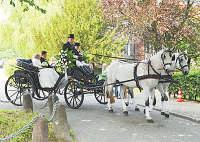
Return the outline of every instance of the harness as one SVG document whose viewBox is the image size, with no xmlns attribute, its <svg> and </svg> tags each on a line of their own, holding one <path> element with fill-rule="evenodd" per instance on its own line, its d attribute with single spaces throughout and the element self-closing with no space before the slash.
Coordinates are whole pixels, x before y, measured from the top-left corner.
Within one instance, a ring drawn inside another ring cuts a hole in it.
<svg viewBox="0 0 200 142">
<path fill-rule="evenodd" d="M 176 63 L 174 64 L 177 64 L 178 59 L 179 61 L 179 66 L 182 68 L 179 69 L 178 67 L 178 70 L 182 70 L 186 67 L 190 67 L 188 65 L 190 61 L 189 59 L 188 62 L 186 65 L 182 65 L 180 62 L 180 57 L 183 56 L 186 58 L 187 58 L 187 55 L 183 53 L 182 54 L 178 54 L 180 55 L 176 58 Z"/>
<path fill-rule="evenodd" d="M 140 64 L 142 63 L 137 63 L 137 64 L 134 68 L 134 74 L 133 72 L 134 76 L 134 79 L 136 83 L 136 85 L 140 90 L 141 92 L 142 89 L 139 83 L 140 80 L 149 79 L 161 79 L 161 74 L 158 73 L 152 65 L 150 59 L 147 64 L 148 64 L 148 74 L 146 75 L 138 76 L 137 73 L 138 69 L 137 71 L 139 64 Z M 152 69 L 155 74 L 150 74 L 150 69 Z"/>
<path fill-rule="evenodd" d="M 168 74 L 166 75 L 162 75 L 156 71 L 156 69 L 152 66 L 151 61 L 150 59 L 147 64 L 148 64 L 148 74 L 146 75 L 138 76 L 137 73 L 138 69 L 137 71 L 139 64 L 142 62 L 137 63 L 135 67 L 134 68 L 134 74 L 133 72 L 135 83 L 136 81 L 136 85 L 140 90 L 141 91 L 142 89 L 139 83 L 140 80 L 149 79 L 154 79 L 163 80 L 161 81 L 159 81 L 159 83 L 163 81 L 167 82 L 172 82 L 173 80 L 172 76 L 166 72 Z M 164 60 L 163 53 L 161 56 L 162 62 L 164 66 L 163 68 L 165 71 L 165 66 L 167 65 L 171 65 L 171 63 L 165 63 Z M 153 70 L 153 74 L 150 74 L 150 69 Z M 169 52 L 171 51 L 166 51 Z"/>
</svg>

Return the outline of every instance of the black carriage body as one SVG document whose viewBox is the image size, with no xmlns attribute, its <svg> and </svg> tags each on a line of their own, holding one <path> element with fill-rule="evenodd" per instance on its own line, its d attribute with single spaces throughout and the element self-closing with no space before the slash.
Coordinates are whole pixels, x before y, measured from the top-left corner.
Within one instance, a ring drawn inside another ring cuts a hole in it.
<svg viewBox="0 0 200 142">
<path fill-rule="evenodd" d="M 14 76 L 17 78 L 23 78 L 23 76 L 28 74 L 31 79 L 34 80 L 34 88 L 37 90 L 41 90 L 49 92 L 55 91 L 55 90 L 57 87 L 60 81 L 64 76 L 64 74 L 60 74 L 58 80 L 53 88 L 42 88 L 39 82 L 38 74 L 39 72 L 39 68 L 34 66 L 33 65 L 31 59 L 17 59 L 17 65 L 20 67 L 19 70 L 15 71 Z M 25 81 L 20 83 L 26 83 L 26 80 L 23 80 Z"/>
<path fill-rule="evenodd" d="M 82 104 L 84 99 L 84 95 L 89 94 L 94 94 L 95 97 L 97 101 L 101 104 L 107 104 L 106 98 L 104 94 L 104 90 L 103 83 L 104 85 L 104 80 L 98 80 L 98 76 L 93 73 L 95 72 L 91 71 L 85 71 L 81 68 L 77 67 L 74 67 L 70 70 L 68 70 L 69 80 L 67 85 L 64 90 L 64 93 L 65 101 L 70 108 L 74 109 L 78 109 Z"/>
<path fill-rule="evenodd" d="M 23 97 L 22 96 L 24 91 L 28 90 L 31 94 L 34 99 L 41 100 L 47 99 L 50 92 L 54 92 L 58 91 L 58 86 L 61 80 L 64 76 L 63 74 L 61 75 L 53 88 L 42 88 L 39 82 L 38 74 L 40 69 L 34 66 L 33 67 L 32 61 L 29 59 L 18 59 L 17 62 L 17 69 L 14 73 L 14 74 L 10 76 L 6 82 L 5 87 L 5 93 L 7 98 L 11 103 L 15 105 L 20 106 L 22 105 L 22 101 Z M 21 101 L 16 101 L 19 100 Z"/>
</svg>

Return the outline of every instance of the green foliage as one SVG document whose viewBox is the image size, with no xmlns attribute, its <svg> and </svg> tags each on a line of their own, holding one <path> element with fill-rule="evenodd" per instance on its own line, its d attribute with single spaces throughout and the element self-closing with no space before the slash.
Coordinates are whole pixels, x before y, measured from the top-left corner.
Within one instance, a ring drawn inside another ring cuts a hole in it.
<svg viewBox="0 0 200 142">
<path fill-rule="evenodd" d="M 2 111 L 1 109 L 0 114 L 0 138 L 2 138 L 6 136 L 15 132 L 27 123 L 33 118 L 35 114 L 29 113 L 25 113 L 21 111 Z M 31 142 L 31 138 L 32 134 L 31 128 L 26 131 L 26 132 L 19 136 L 11 140 L 10 142 Z"/>
<path fill-rule="evenodd" d="M 46 10 L 42 8 L 38 5 L 36 4 L 34 0 L 17 0 L 17 2 L 14 0 L 10 0 L 10 5 L 13 5 L 11 6 L 16 7 L 16 3 L 19 2 L 20 2 L 21 5 L 26 5 L 24 9 L 24 12 L 29 10 L 29 7 L 28 6 L 34 7 L 34 8 L 42 13 L 46 13 Z"/>
<path fill-rule="evenodd" d="M 5 65 L 4 66 L 6 75 L 8 76 L 13 75 L 15 70 L 17 69 L 16 66 L 16 60 L 14 59 L 11 59 L 7 60 Z"/>
<path fill-rule="evenodd" d="M 172 94 L 177 94 L 177 93 L 180 87 L 182 89 L 184 98 L 187 99 L 192 100 L 196 100 L 200 101 L 200 93 L 199 95 L 200 89 L 200 71 L 198 70 L 196 71 L 194 71 L 190 72 L 190 74 L 186 76 L 179 73 L 178 73 L 173 76 L 175 80 L 177 80 L 180 82 L 177 84 L 171 84 L 169 88 L 169 92 L 174 93 Z"/>
<path fill-rule="evenodd" d="M 0 138 L 2 138 L 9 135 L 10 134 L 14 133 L 17 130 L 21 128 L 26 124 L 32 120 L 32 118 L 36 116 L 37 114 L 30 113 L 26 113 L 22 111 L 4 110 L 0 110 Z M 26 132 L 19 136 L 11 140 L 10 142 L 31 142 L 32 136 L 32 127 L 30 127 Z M 56 142 L 56 139 L 53 131 L 53 127 L 52 123 L 49 123 L 48 128 L 49 139 L 48 137 L 49 141 L 50 142 Z M 69 132 L 72 138 L 73 142 L 76 142 L 75 134 L 74 134 L 73 130 L 69 130 L 71 131 Z"/>
<path fill-rule="evenodd" d="M 0 24 L 3 28 L 0 31 L 1 48 L 8 49 L 14 53 L 16 59 L 17 57 L 24 58 L 31 58 L 33 54 L 41 52 L 41 50 L 48 50 L 48 57 L 50 57 L 58 55 L 61 48 L 64 43 L 67 40 L 68 34 L 73 33 L 75 34 L 75 40 L 81 43 L 81 47 L 85 56 L 91 61 L 100 63 L 109 62 L 109 59 L 101 58 L 88 54 L 93 53 L 111 55 L 119 55 L 120 51 L 124 44 L 124 39 L 116 36 L 117 31 L 114 29 L 109 29 L 107 24 L 103 17 L 101 6 L 99 2 L 95 0 L 57 0 L 53 1 L 45 2 L 43 1 L 37 1 L 37 4 L 46 9 L 48 11 L 44 14 L 36 10 L 30 6 L 28 11 L 24 12 L 24 7 L 12 8 L 12 13 L 7 24 Z"/>
</svg>

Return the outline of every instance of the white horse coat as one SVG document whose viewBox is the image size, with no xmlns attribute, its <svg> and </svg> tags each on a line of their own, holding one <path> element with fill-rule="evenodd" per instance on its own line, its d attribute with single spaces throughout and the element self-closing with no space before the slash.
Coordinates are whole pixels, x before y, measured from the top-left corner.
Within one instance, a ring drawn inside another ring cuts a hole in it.
<svg viewBox="0 0 200 142">
<path fill-rule="evenodd" d="M 127 63 L 123 63 L 119 61 L 113 61 L 107 69 L 107 84 L 109 84 L 113 83 L 117 81 L 121 82 L 127 80 L 133 79 L 134 77 L 134 70 L 136 65 L 135 63 L 131 64 Z M 158 73 L 159 73 L 164 70 L 164 69 L 169 70 L 171 65 L 172 59 L 171 55 L 171 51 L 162 50 L 150 58 L 150 61 L 152 66 L 156 71 Z M 146 103 L 148 99 L 148 97 L 153 95 L 153 89 L 158 85 L 159 79 L 157 78 L 145 78 L 147 79 L 139 80 L 139 84 L 143 89 L 146 96 Z M 152 74 L 156 74 L 155 71 L 152 70 L 154 69 L 147 67 L 149 66 L 147 61 L 144 61 L 144 63 L 140 63 L 138 66 L 137 71 L 137 76 L 140 76 Z M 127 86 L 133 88 L 137 88 L 136 82 L 134 81 L 129 82 L 123 83 L 123 86 Z M 150 116 L 149 109 L 149 105 L 145 103 L 146 107 L 146 119 L 148 120 L 152 120 L 152 118 Z M 113 85 L 108 85 L 110 86 L 105 87 L 107 93 L 108 93 L 111 97 L 113 93 L 112 92 Z M 127 112 L 126 106 L 123 98 L 122 99 L 123 112 Z M 108 97 L 108 109 L 111 110 L 112 110 L 112 104 L 110 104 L 110 101 Z M 123 91 L 124 91 L 124 89 L 120 89 Z M 124 94 L 124 92 L 120 92 L 123 94 Z"/>
</svg>

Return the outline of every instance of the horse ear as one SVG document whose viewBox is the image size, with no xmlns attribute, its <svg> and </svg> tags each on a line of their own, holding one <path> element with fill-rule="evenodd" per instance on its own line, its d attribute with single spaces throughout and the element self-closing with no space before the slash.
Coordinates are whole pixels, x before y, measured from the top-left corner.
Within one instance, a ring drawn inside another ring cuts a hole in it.
<svg viewBox="0 0 200 142">
<path fill-rule="evenodd" d="M 172 52 L 176 51 L 175 50 L 175 47 L 174 47 L 169 50 Z"/>
<path fill-rule="evenodd" d="M 175 61 L 175 54 L 173 54 L 172 59 L 172 61 Z"/>
</svg>

